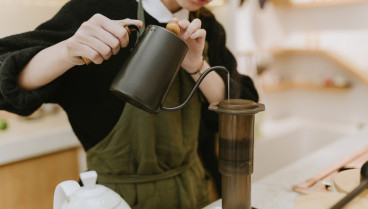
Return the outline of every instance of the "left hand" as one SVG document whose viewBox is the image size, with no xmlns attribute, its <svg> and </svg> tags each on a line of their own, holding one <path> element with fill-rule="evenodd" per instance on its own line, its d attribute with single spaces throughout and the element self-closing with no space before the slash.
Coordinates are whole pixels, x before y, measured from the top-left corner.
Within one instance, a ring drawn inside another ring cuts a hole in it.
<svg viewBox="0 0 368 209">
<path fill-rule="evenodd" d="M 188 73 L 192 73 L 199 69 L 202 65 L 204 45 L 205 45 L 206 31 L 201 28 L 202 22 L 198 19 L 194 19 L 191 23 L 187 20 L 182 20 L 178 21 L 181 30 L 179 35 L 185 42 L 189 48 L 187 53 L 183 61 L 182 66 Z M 177 21 L 177 19 L 175 18 L 172 20 Z"/>
</svg>

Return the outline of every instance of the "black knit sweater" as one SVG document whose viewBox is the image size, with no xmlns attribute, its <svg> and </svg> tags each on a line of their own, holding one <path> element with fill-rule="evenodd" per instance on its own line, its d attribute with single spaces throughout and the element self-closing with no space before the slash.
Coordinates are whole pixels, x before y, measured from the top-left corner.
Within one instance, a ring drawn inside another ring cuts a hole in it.
<svg viewBox="0 0 368 209">
<path fill-rule="evenodd" d="M 118 20 L 126 18 L 137 19 L 137 2 L 133 0 L 71 0 L 50 20 L 42 24 L 33 31 L 0 39 L 0 109 L 22 115 L 29 115 L 44 103 L 57 103 L 66 111 L 73 130 L 84 147 L 87 150 L 103 139 L 111 130 L 121 115 L 125 103 L 110 92 L 109 87 L 114 77 L 128 55 L 135 40 L 131 40 L 129 46 L 120 50 L 119 54 L 98 65 L 94 64 L 74 67 L 62 76 L 40 89 L 29 91 L 21 90 L 17 85 L 16 81 L 19 72 L 33 56 L 43 49 L 55 44 L 72 36 L 83 22 L 87 20 L 96 13 L 103 14 L 109 18 Z M 209 44 L 209 57 L 211 65 L 221 65 L 227 67 L 231 72 L 232 80 L 231 97 L 243 98 L 257 101 L 258 97 L 257 93 L 250 78 L 238 74 L 236 70 L 236 63 L 234 58 L 225 46 L 225 35 L 223 27 L 215 20 L 214 16 L 200 17 L 207 32 L 207 40 Z M 203 104 L 202 119 L 202 130 L 216 131 L 217 125 L 216 113 L 207 111 L 208 104 Z M 161 25 L 152 17 L 145 12 L 145 24 Z"/>
</svg>

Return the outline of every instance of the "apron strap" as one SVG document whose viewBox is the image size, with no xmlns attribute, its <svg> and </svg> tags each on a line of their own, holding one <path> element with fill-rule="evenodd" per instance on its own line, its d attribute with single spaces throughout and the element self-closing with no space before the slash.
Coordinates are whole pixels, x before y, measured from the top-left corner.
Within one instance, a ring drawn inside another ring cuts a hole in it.
<svg viewBox="0 0 368 209">
<path fill-rule="evenodd" d="M 144 11 L 143 7 L 142 0 L 139 0 L 138 4 L 137 17 L 139 21 L 140 19 L 143 23 L 142 28 L 140 30 L 140 35 L 142 35 L 144 33 L 145 29 L 145 24 Z"/>
<path fill-rule="evenodd" d="M 157 181 L 166 179 L 174 177 L 179 175 L 188 169 L 192 165 L 195 160 L 192 160 L 191 162 L 181 167 L 164 172 L 159 174 L 149 175 L 119 175 L 107 174 L 99 173 L 98 176 L 98 181 L 104 183 L 124 184 L 125 183 L 144 183 Z"/>
</svg>

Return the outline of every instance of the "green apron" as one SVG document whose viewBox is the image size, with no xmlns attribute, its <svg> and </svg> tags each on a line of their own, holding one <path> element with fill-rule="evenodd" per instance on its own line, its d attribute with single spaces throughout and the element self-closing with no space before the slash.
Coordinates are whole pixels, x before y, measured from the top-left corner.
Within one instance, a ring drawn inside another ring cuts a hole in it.
<svg viewBox="0 0 368 209">
<path fill-rule="evenodd" d="M 87 152 L 87 159 L 88 169 L 98 171 L 98 183 L 109 187 L 120 194 L 132 208 L 137 209 L 149 208 L 190 209 L 202 208 L 209 203 L 209 188 L 203 167 L 197 153 L 197 142 L 201 110 L 200 95 L 198 90 L 186 105 L 180 110 L 170 112 L 162 111 L 156 115 L 150 114 L 126 103 L 124 110 L 118 122 L 108 136 Z M 177 106 L 188 96 L 194 84 L 193 80 L 182 68 L 171 87 L 164 106 Z"/>
</svg>

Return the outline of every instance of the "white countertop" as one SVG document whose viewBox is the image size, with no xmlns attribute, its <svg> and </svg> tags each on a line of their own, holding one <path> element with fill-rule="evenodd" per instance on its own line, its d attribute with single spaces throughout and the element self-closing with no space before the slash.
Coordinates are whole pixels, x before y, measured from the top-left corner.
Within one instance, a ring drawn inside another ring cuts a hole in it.
<svg viewBox="0 0 368 209">
<path fill-rule="evenodd" d="M 30 158 L 75 147 L 80 147 L 80 143 L 74 134 L 69 124 L 66 114 L 61 110 L 55 113 L 51 113 L 36 119 L 27 119 L 12 115 L 6 113 L 6 119 L 8 122 L 8 129 L 4 131 L 0 131 L 0 165 L 15 162 L 21 160 Z"/>
<path fill-rule="evenodd" d="M 335 142 L 322 148 L 299 160 L 260 179 L 252 184 L 252 206 L 258 209 L 293 209 L 295 200 L 302 194 L 293 191 L 292 187 L 310 178 L 334 164 L 346 158 L 359 151 L 368 145 L 368 126 L 356 133 L 338 140 Z M 270 160 L 272 160 L 272 156 L 270 156 Z"/>
<path fill-rule="evenodd" d="M 321 148 L 303 158 L 292 163 L 252 183 L 252 206 L 258 209 L 293 209 L 295 200 L 301 195 L 291 189 L 293 186 L 315 175 L 343 159 L 357 152 L 368 145 L 368 127 L 365 128 L 356 133 L 337 140 L 329 145 Z M 27 120 L 16 117 L 7 118 L 9 125 L 8 130 L 0 132 L 0 165 L 9 163 L 67 149 L 81 146 L 72 130 L 63 111 L 60 111 L 38 119 Z M 270 161 L 272 161 L 272 155 L 270 155 Z"/>
<path fill-rule="evenodd" d="M 358 152 L 368 145 L 368 127 L 366 127 L 358 132 L 349 136 L 339 139 L 335 142 L 320 149 L 303 158 L 292 163 L 252 183 L 252 206 L 258 209 L 293 209 L 295 200 L 302 195 L 292 190 L 293 186 L 302 182 L 314 176 L 320 172 L 328 168 L 338 162 Z M 205 207 L 204 209 L 221 209 L 221 199 L 220 199 Z M 270 155 L 270 161 L 272 161 L 272 155 Z"/>
</svg>

